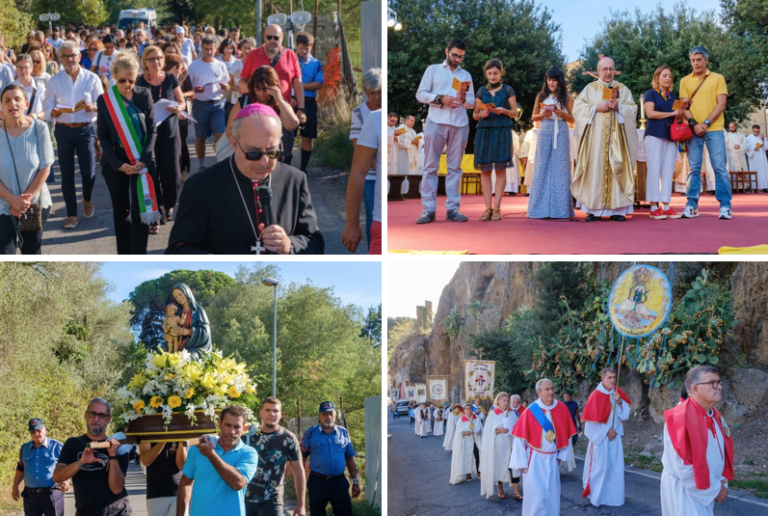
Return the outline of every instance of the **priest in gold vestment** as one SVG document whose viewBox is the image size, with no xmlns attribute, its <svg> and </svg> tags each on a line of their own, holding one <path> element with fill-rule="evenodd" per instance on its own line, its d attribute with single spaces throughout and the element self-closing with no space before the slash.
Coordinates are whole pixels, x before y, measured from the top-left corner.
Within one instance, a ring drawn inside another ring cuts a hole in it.
<svg viewBox="0 0 768 516">
<path fill-rule="evenodd" d="M 629 89 L 614 79 L 615 67 L 614 61 L 608 57 L 602 57 L 598 62 L 598 81 L 590 84 L 579 94 L 574 103 L 574 114 L 576 121 L 576 138 L 578 142 L 577 162 L 571 185 L 572 193 L 582 211 L 588 214 L 586 221 L 598 220 L 602 217 L 623 221 L 626 215 L 632 213 L 634 198 L 634 171 L 636 158 L 637 138 L 636 122 L 637 106 Z"/>
</svg>

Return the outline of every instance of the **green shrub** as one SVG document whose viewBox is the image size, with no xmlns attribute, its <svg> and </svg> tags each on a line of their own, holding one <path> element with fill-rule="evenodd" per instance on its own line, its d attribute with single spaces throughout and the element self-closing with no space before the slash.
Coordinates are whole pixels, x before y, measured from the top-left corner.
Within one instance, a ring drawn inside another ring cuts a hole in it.
<svg viewBox="0 0 768 516">
<path fill-rule="evenodd" d="M 354 152 L 354 146 L 349 137 L 351 122 L 351 114 L 354 107 L 346 96 L 340 92 L 335 100 L 319 104 L 318 109 L 318 136 L 313 155 L 313 161 L 319 165 L 349 172 Z"/>
</svg>

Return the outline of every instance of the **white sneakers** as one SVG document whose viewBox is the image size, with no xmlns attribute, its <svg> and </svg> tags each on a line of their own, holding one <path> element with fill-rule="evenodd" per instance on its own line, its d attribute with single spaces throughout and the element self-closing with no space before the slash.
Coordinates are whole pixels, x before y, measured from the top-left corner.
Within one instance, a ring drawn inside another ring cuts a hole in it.
<svg viewBox="0 0 768 516">
<path fill-rule="evenodd" d="M 694 208 L 690 206 L 687 206 L 682 214 L 682 218 L 688 219 L 695 218 L 699 216 L 699 212 L 698 208 Z M 725 207 L 721 207 L 719 213 L 719 219 L 724 220 L 732 220 L 732 212 L 731 208 Z"/>
<path fill-rule="evenodd" d="M 719 219 L 724 220 L 731 220 L 732 218 L 732 213 L 731 208 L 723 207 L 720 210 L 719 215 Z"/>
</svg>

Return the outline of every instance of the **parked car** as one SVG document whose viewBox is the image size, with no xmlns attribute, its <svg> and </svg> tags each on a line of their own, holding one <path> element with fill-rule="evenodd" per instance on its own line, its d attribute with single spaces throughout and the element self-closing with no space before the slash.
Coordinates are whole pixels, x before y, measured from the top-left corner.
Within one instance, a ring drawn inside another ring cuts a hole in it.
<svg viewBox="0 0 768 516">
<path fill-rule="evenodd" d="M 409 409 L 408 405 L 408 401 L 404 400 L 400 400 L 397 402 L 397 406 L 398 414 L 403 415 L 408 415 Z"/>
</svg>

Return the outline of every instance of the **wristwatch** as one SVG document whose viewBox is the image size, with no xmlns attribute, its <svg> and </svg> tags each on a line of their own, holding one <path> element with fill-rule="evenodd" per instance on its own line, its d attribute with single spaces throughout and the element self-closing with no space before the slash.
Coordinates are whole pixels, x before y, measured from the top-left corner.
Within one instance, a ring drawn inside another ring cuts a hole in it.
<svg viewBox="0 0 768 516">
<path fill-rule="evenodd" d="M 353 484 L 357 485 L 358 483 L 359 485 L 359 481 L 358 478 L 353 478 L 352 480 Z"/>
<path fill-rule="evenodd" d="M 708 126 L 712 125 L 711 124 L 710 120 L 709 119 L 705 119 L 705 121 L 703 123 Z"/>
<path fill-rule="evenodd" d="M 306 115 L 306 109 L 301 107 L 299 107 L 295 110 L 297 111 L 301 111 L 305 113 Z"/>
</svg>

